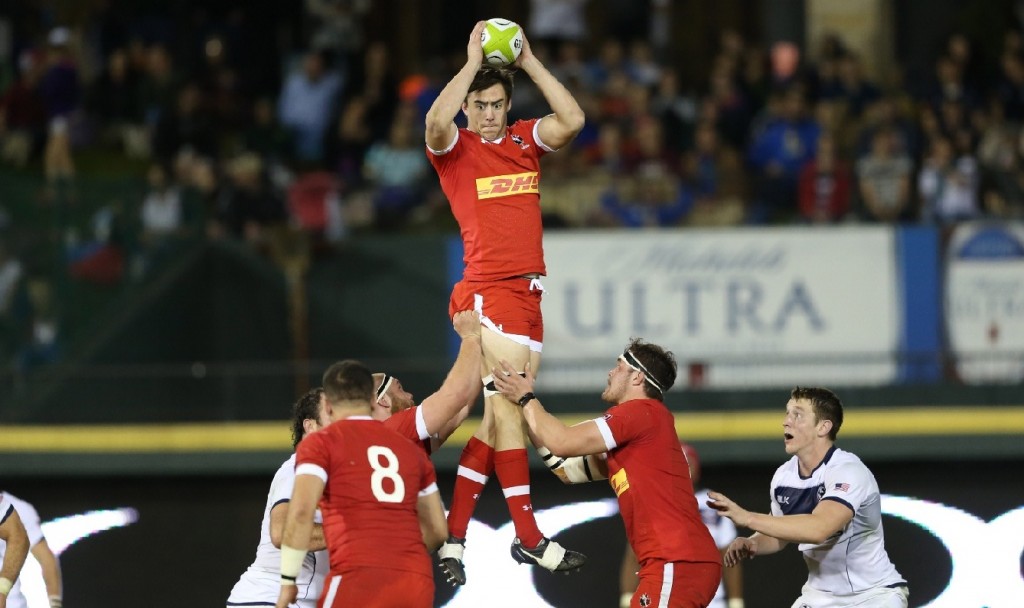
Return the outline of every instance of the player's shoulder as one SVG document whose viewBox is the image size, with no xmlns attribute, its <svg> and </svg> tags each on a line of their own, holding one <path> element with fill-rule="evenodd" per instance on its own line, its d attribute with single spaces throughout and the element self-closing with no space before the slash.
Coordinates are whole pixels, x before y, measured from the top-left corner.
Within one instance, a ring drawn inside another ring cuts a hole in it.
<svg viewBox="0 0 1024 608">
<path fill-rule="evenodd" d="M 11 494 L 6 494 L 10 502 L 18 513 L 21 519 L 26 519 L 30 517 L 34 518 L 38 518 L 37 512 L 34 506 L 26 501 Z"/>
<path fill-rule="evenodd" d="M 795 476 L 799 477 L 799 462 L 798 457 L 794 455 L 777 467 L 772 480 L 772 484 L 776 485 L 788 478 Z"/>
<path fill-rule="evenodd" d="M 286 478 L 290 476 L 294 476 L 294 471 L 296 463 L 296 454 L 292 453 L 279 467 L 274 476 L 274 480 Z"/>
<path fill-rule="evenodd" d="M 827 467 L 828 471 L 834 473 L 840 471 L 847 475 L 854 474 L 865 478 L 869 477 L 873 478 L 873 475 L 865 463 L 856 455 L 847 451 L 835 448 Z"/>
</svg>

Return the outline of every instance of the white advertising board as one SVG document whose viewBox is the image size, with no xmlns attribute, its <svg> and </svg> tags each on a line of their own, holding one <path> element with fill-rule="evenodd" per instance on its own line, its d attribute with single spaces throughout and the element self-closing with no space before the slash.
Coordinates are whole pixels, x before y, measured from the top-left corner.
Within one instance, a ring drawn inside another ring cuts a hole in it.
<svg viewBox="0 0 1024 608">
<path fill-rule="evenodd" d="M 969 384 L 1016 383 L 1024 380 L 1024 223 L 991 224 L 973 223 L 956 226 L 947 247 L 945 307 L 949 347 L 956 361 L 956 370 L 960 379 Z"/>
<path fill-rule="evenodd" d="M 549 233 L 544 237 L 547 268 L 543 306 L 545 329 L 542 370 L 537 385 L 547 390 L 589 390 L 602 388 L 614 359 L 632 337 L 641 337 L 674 351 L 680 366 L 677 386 L 736 387 L 830 384 L 880 384 L 894 381 L 899 319 L 893 230 L 879 227 L 795 228 L 725 230 Z"/>
</svg>

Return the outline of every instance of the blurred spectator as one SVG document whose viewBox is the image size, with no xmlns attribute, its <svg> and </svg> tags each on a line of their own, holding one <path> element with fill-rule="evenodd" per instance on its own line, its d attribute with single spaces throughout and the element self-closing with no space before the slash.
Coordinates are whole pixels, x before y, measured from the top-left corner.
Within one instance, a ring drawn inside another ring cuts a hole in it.
<svg viewBox="0 0 1024 608">
<path fill-rule="evenodd" d="M 584 86 L 599 91 L 605 89 L 612 74 L 619 73 L 628 74 L 628 67 L 622 42 L 614 38 L 605 38 L 601 43 L 596 57 L 585 62 L 586 68 Z"/>
<path fill-rule="evenodd" d="M 746 146 L 751 131 L 752 108 L 737 83 L 729 63 L 724 61 L 712 70 L 709 83 L 710 85 L 709 100 L 714 109 L 714 119 L 719 132 L 727 144 L 739 150 Z"/>
<path fill-rule="evenodd" d="M 26 334 L 16 358 L 16 367 L 18 372 L 23 375 L 28 373 L 40 366 L 54 363 L 59 360 L 62 351 L 61 334 L 58 310 L 51 283 L 47 279 L 33 278 L 28 281 L 27 288 L 28 305 L 25 312 L 26 318 L 19 324 Z"/>
<path fill-rule="evenodd" d="M 846 218 L 850 205 L 851 178 L 849 167 L 838 156 L 833 136 L 824 132 L 818 139 L 815 157 L 804 165 L 799 175 L 799 208 L 802 219 L 813 224 L 835 223 Z"/>
<path fill-rule="evenodd" d="M 123 49 L 116 49 L 109 56 L 104 70 L 90 88 L 87 105 L 91 115 L 98 121 L 100 142 L 112 144 L 131 157 L 144 157 L 149 155 L 150 149 L 149 137 L 143 125 L 143 113 L 140 104 L 140 94 L 137 74 L 131 71 L 127 52 Z"/>
<path fill-rule="evenodd" d="M 1004 119 L 1001 106 L 997 103 L 992 103 L 987 123 L 983 129 L 977 150 L 979 163 L 982 174 L 982 192 L 984 208 L 999 217 L 1024 217 L 1024 164 L 1021 152 L 1021 130 L 1018 124 L 1007 123 Z"/>
<path fill-rule="evenodd" d="M 230 185 L 226 193 L 219 197 L 211 236 L 215 238 L 227 236 L 237 238 L 257 247 L 263 247 L 266 243 L 268 229 L 285 224 L 288 220 L 284 202 L 269 186 L 263 174 L 263 166 L 259 157 L 252 153 L 245 153 L 231 161 L 227 170 Z"/>
<path fill-rule="evenodd" d="M 742 223 L 745 205 L 745 181 L 740 155 L 730 148 L 720 145 L 718 133 L 710 122 L 703 122 L 696 128 L 694 151 L 687 155 L 684 167 L 685 183 L 695 197 L 694 206 L 687 223 L 693 226 L 713 226 L 736 225 Z"/>
<path fill-rule="evenodd" d="M 650 103 L 650 112 L 660 120 L 665 139 L 666 146 L 678 153 L 693 146 L 694 130 L 697 119 L 697 103 L 693 97 L 685 94 L 680 90 L 679 78 L 676 71 L 667 67 L 662 69 L 658 84 Z"/>
<path fill-rule="evenodd" d="M 431 167 L 423 151 L 419 125 L 414 120 L 414 108 L 409 104 L 393 121 L 388 139 L 375 142 L 367 152 L 363 169 L 369 185 L 375 189 L 374 202 L 377 229 L 391 230 L 402 226 L 412 210 L 423 202 L 428 177 L 432 177 Z"/>
<path fill-rule="evenodd" d="M 894 130 L 883 128 L 874 132 L 870 153 L 859 160 L 856 167 L 858 188 L 862 203 L 862 216 L 869 221 L 890 223 L 909 218 L 913 162 L 907 154 L 898 149 L 897 138 Z"/>
<path fill-rule="evenodd" d="M 79 240 L 77 229 L 71 228 L 65 236 L 65 247 L 70 276 L 76 279 L 98 285 L 110 286 L 119 283 L 124 275 L 125 265 L 125 243 L 127 234 L 121 201 L 113 200 L 98 208 L 90 217 L 89 238 L 85 240 Z"/>
<path fill-rule="evenodd" d="M 324 138 L 330 123 L 332 112 L 342 86 L 342 79 L 340 74 L 329 69 L 326 64 L 326 58 L 322 52 L 310 51 L 304 56 L 300 69 L 290 72 L 279 100 L 278 113 L 280 123 L 290 131 L 296 146 L 295 153 L 299 160 L 317 164 L 324 159 Z"/>
<path fill-rule="evenodd" d="M 859 125 L 860 128 L 854 150 L 855 155 L 859 157 L 871 152 L 874 145 L 874 137 L 878 132 L 883 130 L 888 131 L 893 138 L 893 153 L 898 156 L 905 155 L 912 159 L 920 158 L 921 149 L 920 135 L 914 122 L 901 110 L 897 97 L 888 95 L 880 98 L 868 106 Z"/>
<path fill-rule="evenodd" d="M 847 115 L 854 119 L 859 119 L 867 106 L 878 99 L 881 95 L 880 91 L 877 86 L 864 78 L 863 68 L 860 58 L 852 53 L 848 53 L 839 60 L 838 71 L 838 82 L 843 100 L 846 102 Z"/>
<path fill-rule="evenodd" d="M 39 84 L 40 95 L 47 114 L 49 129 L 44 152 L 44 169 L 49 187 L 48 194 L 52 196 L 54 187 L 60 182 L 65 182 L 74 176 L 74 165 L 71 153 L 73 123 L 78 122 L 81 99 L 81 93 L 78 72 L 70 51 L 70 31 L 64 27 L 57 27 L 50 31 L 48 38 L 49 47 L 48 58 L 48 66 Z"/>
<path fill-rule="evenodd" d="M 364 47 L 363 26 L 363 19 L 373 5 L 373 0 L 305 0 L 306 13 L 312 19 L 311 46 L 316 49 L 328 51 L 339 68 L 343 73 L 354 54 Z"/>
<path fill-rule="evenodd" d="M 155 44 L 147 48 L 138 40 L 133 40 L 129 49 L 129 57 L 130 71 L 139 66 L 142 70 L 139 85 L 139 104 L 144 122 L 148 128 L 155 130 L 167 112 L 173 112 L 178 99 L 179 79 L 174 70 L 173 60 L 167 49 L 163 45 Z"/>
<path fill-rule="evenodd" d="M 929 153 L 925 160 L 918 177 L 918 187 L 922 202 L 922 220 L 944 224 L 978 217 L 980 214 L 978 202 L 978 173 L 977 162 L 973 157 L 966 155 L 956 156 L 954 146 L 948 138 L 940 137 L 932 140 Z"/>
<path fill-rule="evenodd" d="M 176 106 L 173 111 L 162 112 L 153 137 L 153 154 L 162 162 L 169 163 L 184 148 L 188 148 L 203 156 L 216 157 L 219 151 L 218 126 L 214 118 L 203 105 L 202 93 L 196 84 L 188 83 L 178 93 Z"/>
<path fill-rule="evenodd" d="M 667 174 L 661 165 L 651 164 L 643 167 L 629 177 L 617 181 L 601 196 L 601 206 L 590 222 L 595 225 L 631 228 L 677 226 L 683 220 L 692 208 L 694 203 L 692 192 L 679 186 L 678 180 Z"/>
<path fill-rule="evenodd" d="M 1007 52 L 1002 55 L 1002 72 L 996 93 L 1003 107 L 1003 111 L 1007 120 L 1014 122 L 1024 122 L 1024 58 L 1016 52 Z"/>
<path fill-rule="evenodd" d="M 944 102 L 953 102 L 969 106 L 975 106 L 979 101 L 978 93 L 966 84 L 963 69 L 955 60 L 948 56 L 940 56 L 935 63 L 935 69 L 934 78 L 925 101 L 938 109 Z"/>
<path fill-rule="evenodd" d="M 661 67 L 655 62 L 651 45 L 647 40 L 634 40 L 629 47 L 628 72 L 633 82 L 647 88 L 657 85 L 661 77 Z"/>
<path fill-rule="evenodd" d="M 362 177 L 362 165 L 367 150 L 373 142 L 387 140 L 398 102 L 398 83 L 395 77 L 386 45 L 377 41 L 367 47 L 361 63 L 354 67 L 352 75 L 340 105 L 342 109 L 337 124 L 337 137 L 332 144 L 336 146 L 335 163 L 343 180 L 351 186 L 359 184 Z"/>
<path fill-rule="evenodd" d="M 802 91 L 797 86 L 784 91 L 778 107 L 778 116 L 769 116 L 763 129 L 754 135 L 749 150 L 749 161 L 755 171 L 755 190 L 750 221 L 754 223 L 763 223 L 770 220 L 784 220 L 796 212 L 798 175 L 804 164 L 814 157 L 821 128 L 815 121 L 805 116 L 805 105 Z"/>
<path fill-rule="evenodd" d="M 15 309 L 17 296 L 21 287 L 23 272 L 21 262 L 9 250 L 6 242 L 0 238 L 0 361 L 12 352 L 18 340 Z"/>
<path fill-rule="evenodd" d="M 228 41 L 224 35 L 216 34 L 208 36 L 204 41 L 201 64 L 196 70 L 194 80 L 201 89 L 205 103 L 213 119 L 224 128 L 235 130 L 241 128 L 246 114 L 242 109 L 243 98 L 249 92 L 239 73 L 228 61 Z"/>
<path fill-rule="evenodd" d="M 42 146 L 45 139 L 47 118 L 38 86 L 44 67 L 41 56 L 31 51 L 25 51 L 20 55 L 18 63 L 19 73 L 17 79 L 0 97 L 0 160 L 5 160 L 20 168 L 24 166 Z"/>
<path fill-rule="evenodd" d="M 289 132 L 278 123 L 274 110 L 274 102 L 267 98 L 260 98 L 254 102 L 252 112 L 252 122 L 244 131 L 242 135 L 243 146 L 247 150 L 255 152 L 269 162 L 274 163 L 290 164 L 292 159 L 293 143 Z"/>
<path fill-rule="evenodd" d="M 140 233 L 138 237 L 138 251 L 132 265 L 132 278 L 139 279 L 166 259 L 172 251 L 176 241 L 187 234 L 186 210 L 181 189 L 174 178 L 163 164 L 155 163 L 150 166 L 147 177 L 149 188 L 143 200 L 139 211 Z"/>
</svg>

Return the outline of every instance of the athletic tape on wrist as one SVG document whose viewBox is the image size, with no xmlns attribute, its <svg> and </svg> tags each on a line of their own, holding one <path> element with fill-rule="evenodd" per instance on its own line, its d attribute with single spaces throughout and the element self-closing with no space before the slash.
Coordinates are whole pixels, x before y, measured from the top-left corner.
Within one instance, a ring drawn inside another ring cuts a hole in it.
<svg viewBox="0 0 1024 608">
<path fill-rule="evenodd" d="M 745 608 L 745 602 L 743 598 L 732 598 L 727 600 L 727 608 Z"/>
<path fill-rule="evenodd" d="M 0 595 L 7 596 L 13 586 L 13 582 L 5 577 L 0 577 Z"/>
<path fill-rule="evenodd" d="M 280 567 L 281 581 L 282 585 L 295 584 L 295 580 L 300 572 L 306 554 L 305 550 L 294 548 L 287 545 L 281 545 L 281 562 Z"/>
<path fill-rule="evenodd" d="M 50 608 L 62 608 L 62 596 L 52 595 L 48 597 Z"/>
</svg>

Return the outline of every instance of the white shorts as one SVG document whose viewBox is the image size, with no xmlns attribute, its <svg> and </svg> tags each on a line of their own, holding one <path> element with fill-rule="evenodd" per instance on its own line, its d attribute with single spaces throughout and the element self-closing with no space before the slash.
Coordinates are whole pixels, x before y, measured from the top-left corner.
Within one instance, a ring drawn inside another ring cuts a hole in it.
<svg viewBox="0 0 1024 608">
<path fill-rule="evenodd" d="M 802 595 L 793 603 L 791 608 L 907 608 L 909 592 L 907 586 L 891 587 L 881 587 L 850 595 L 837 596 L 809 588 L 805 585 L 802 590 Z"/>
</svg>

